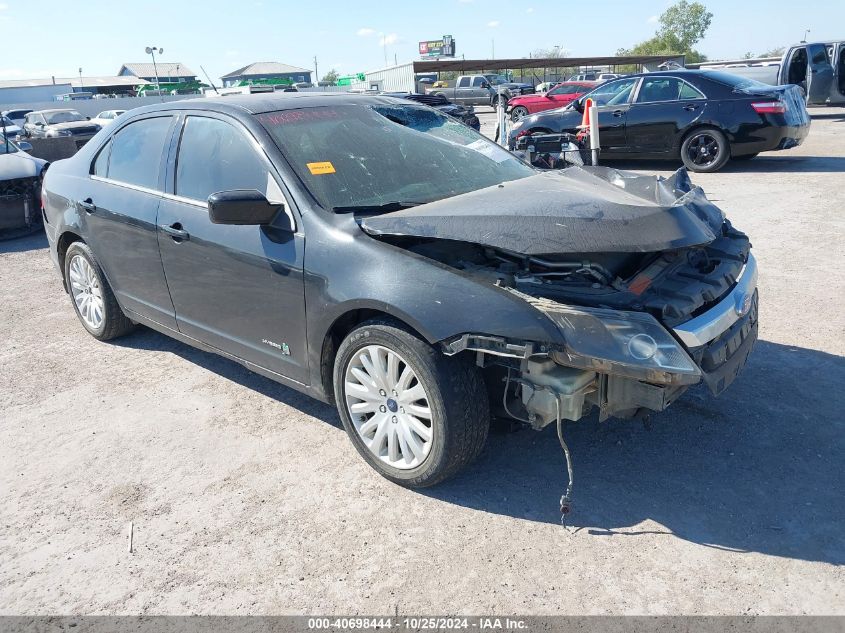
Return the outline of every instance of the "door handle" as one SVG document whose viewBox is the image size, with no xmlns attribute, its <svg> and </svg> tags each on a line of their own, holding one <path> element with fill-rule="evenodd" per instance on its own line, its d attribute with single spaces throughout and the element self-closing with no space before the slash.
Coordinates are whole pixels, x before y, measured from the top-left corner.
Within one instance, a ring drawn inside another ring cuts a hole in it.
<svg viewBox="0 0 845 633">
<path fill-rule="evenodd" d="M 86 199 L 78 202 L 79 207 L 85 210 L 88 214 L 95 212 L 97 208 L 90 197 Z"/>
<path fill-rule="evenodd" d="M 614 117 L 621 117 L 624 115 L 624 111 L 620 110 L 616 110 L 612 113 Z"/>
<path fill-rule="evenodd" d="M 185 240 L 189 240 L 190 236 L 188 232 L 183 229 L 181 223 L 177 222 L 170 225 L 160 225 L 160 229 L 165 233 L 171 236 L 174 241 L 179 242 Z"/>
<path fill-rule="evenodd" d="M 683 109 L 687 111 L 692 111 L 697 110 L 699 106 L 695 104 L 688 104 L 684 106 L 683 105 Z"/>
</svg>

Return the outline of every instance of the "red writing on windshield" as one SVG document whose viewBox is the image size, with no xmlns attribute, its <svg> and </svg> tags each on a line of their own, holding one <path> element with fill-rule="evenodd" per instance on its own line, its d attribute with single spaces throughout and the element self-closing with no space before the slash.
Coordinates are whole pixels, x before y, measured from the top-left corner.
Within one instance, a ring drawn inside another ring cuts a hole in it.
<svg viewBox="0 0 845 633">
<path fill-rule="evenodd" d="M 281 111 L 259 115 L 258 119 L 263 124 L 268 125 L 277 125 L 325 120 L 338 119 L 339 115 L 334 109 L 326 108 L 307 108 L 305 109 L 300 109 Z"/>
</svg>

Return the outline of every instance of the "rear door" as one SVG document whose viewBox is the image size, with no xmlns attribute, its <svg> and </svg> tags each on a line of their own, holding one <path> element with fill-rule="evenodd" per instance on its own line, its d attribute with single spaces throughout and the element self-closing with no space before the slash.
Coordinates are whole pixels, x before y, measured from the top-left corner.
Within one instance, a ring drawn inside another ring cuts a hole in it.
<svg viewBox="0 0 845 633">
<path fill-rule="evenodd" d="M 678 78 L 666 76 L 645 76 L 642 82 L 627 115 L 626 130 L 627 143 L 631 152 L 641 154 L 661 154 L 673 151 L 681 134 L 701 116 L 705 103 L 705 95 L 690 84 Z"/>
<path fill-rule="evenodd" d="M 90 169 L 90 178 L 78 203 L 86 237 L 100 262 L 121 305 L 134 312 L 172 329 L 176 329 L 174 310 L 165 280 L 159 250 L 156 223 L 156 216 L 164 186 L 164 152 L 174 128 L 177 116 L 158 113 L 129 123 L 116 132 L 99 150 Z"/>
<path fill-rule="evenodd" d="M 471 78 L 470 76 L 462 76 L 457 79 L 454 91 L 454 95 L 455 101 L 465 104 L 469 103 L 473 101 L 472 95 Z"/>
<path fill-rule="evenodd" d="M 295 211 L 283 193 L 273 167 L 250 132 L 239 121 L 210 113 L 187 115 L 169 170 L 172 193 L 162 200 L 158 216 L 160 249 L 168 286 L 174 303 L 179 330 L 185 334 L 242 359 L 301 383 L 307 383 L 307 361 L 303 269 L 304 236 L 300 233 L 281 232 L 262 226 L 212 224 L 208 216 L 207 199 L 214 192 L 241 189 L 256 189 L 273 202 L 283 202 L 292 218 Z"/>
<path fill-rule="evenodd" d="M 828 54 L 828 46 L 820 42 L 806 45 L 808 57 L 807 88 L 807 104 L 822 104 L 826 103 L 831 93 L 831 89 L 833 85 L 834 73 L 832 64 Z"/>
</svg>

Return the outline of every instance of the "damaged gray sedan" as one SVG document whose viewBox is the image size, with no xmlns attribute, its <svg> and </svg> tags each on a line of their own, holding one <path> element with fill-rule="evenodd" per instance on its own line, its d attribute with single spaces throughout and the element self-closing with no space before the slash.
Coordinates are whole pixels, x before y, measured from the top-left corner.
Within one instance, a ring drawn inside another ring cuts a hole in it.
<svg viewBox="0 0 845 633">
<path fill-rule="evenodd" d="M 537 429 L 556 423 L 562 446 L 565 421 L 578 421 L 597 408 L 600 417 L 637 417 L 665 409 L 691 385 L 704 381 L 716 395 L 728 387 L 744 364 L 757 336 L 756 269 L 748 241 L 681 171 L 665 181 L 598 167 L 541 173 L 463 125 L 427 107 L 388 97 L 281 94 L 176 102 L 134 110 L 72 157 L 51 166 L 44 185 L 46 226 L 52 254 L 84 328 L 102 341 L 127 333 L 138 323 L 237 361 L 268 377 L 336 405 L 353 445 L 375 470 L 403 486 L 431 486 L 455 473 L 481 453 L 492 415 L 510 416 Z"/>
</svg>

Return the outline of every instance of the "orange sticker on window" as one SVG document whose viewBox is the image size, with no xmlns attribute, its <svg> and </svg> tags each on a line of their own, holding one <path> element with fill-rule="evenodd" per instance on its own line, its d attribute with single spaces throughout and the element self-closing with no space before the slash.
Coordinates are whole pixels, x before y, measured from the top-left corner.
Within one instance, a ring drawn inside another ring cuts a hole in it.
<svg viewBox="0 0 845 633">
<path fill-rule="evenodd" d="M 335 173 L 335 169 L 332 163 L 328 161 L 324 162 L 315 162 L 307 163 L 307 167 L 312 175 L 319 175 Z"/>
</svg>

